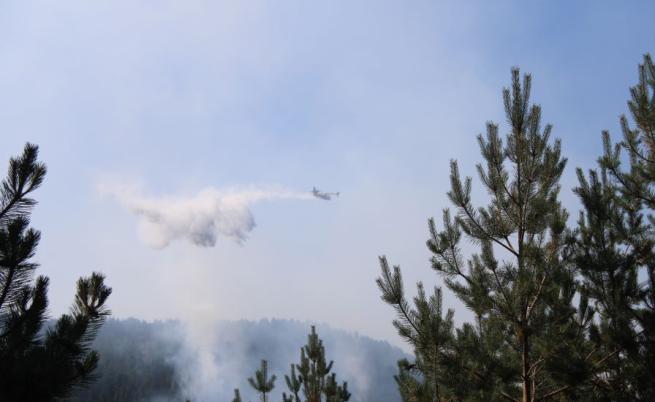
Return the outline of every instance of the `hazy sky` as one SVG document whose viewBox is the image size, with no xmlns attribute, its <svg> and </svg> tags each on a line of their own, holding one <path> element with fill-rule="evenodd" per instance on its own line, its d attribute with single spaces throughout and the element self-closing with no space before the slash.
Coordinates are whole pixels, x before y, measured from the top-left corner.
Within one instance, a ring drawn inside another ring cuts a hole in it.
<svg viewBox="0 0 655 402">
<path fill-rule="evenodd" d="M 654 1 L 542 1 L 538 2 L 336 1 L 80 1 L 4 1 L 0 7 L 0 161 L 18 153 L 26 140 L 38 143 L 49 170 L 32 223 L 44 235 L 36 259 L 42 266 L 40 273 L 51 276 L 51 313 L 60 315 L 72 302 L 75 279 L 94 270 L 105 272 L 114 291 L 110 303 L 116 317 L 196 319 L 277 317 L 316 320 L 398 343 L 391 323 L 393 311 L 381 302 L 374 280 L 378 274 L 377 256 L 383 254 L 403 268 L 409 290 L 419 278 L 431 286 L 439 281 L 428 265 L 426 218 L 440 214 L 446 203 L 449 158 L 458 159 L 464 172 L 472 175 L 479 156 L 475 138 L 489 120 L 504 123 L 500 90 L 509 83 L 510 66 L 533 74 L 533 100 L 542 105 L 544 119 L 552 124 L 570 162 L 563 185 L 563 200 L 574 210 L 574 166 L 592 167 L 601 149 L 600 131 L 607 128 L 619 136 L 618 123 L 643 52 L 655 52 Z M 139 239 L 138 219 L 120 202 L 98 189 L 108 185 L 138 189 L 140 200 L 183 199 L 218 190 L 273 188 L 306 192 L 313 187 L 342 192 L 338 201 L 279 198 L 249 204 L 241 217 L 257 224 L 240 243 L 218 233 L 214 247 L 198 247 L 182 235 L 160 250 L 149 247 Z M 445 304 L 462 309 L 448 292 Z"/>
</svg>

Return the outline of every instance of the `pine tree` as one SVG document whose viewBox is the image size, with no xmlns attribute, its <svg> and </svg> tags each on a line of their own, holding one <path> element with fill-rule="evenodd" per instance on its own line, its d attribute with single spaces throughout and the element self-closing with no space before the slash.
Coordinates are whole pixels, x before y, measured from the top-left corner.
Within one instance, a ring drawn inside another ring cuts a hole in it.
<svg viewBox="0 0 655 402">
<path fill-rule="evenodd" d="M 415 307 L 411 307 L 405 296 L 400 268 L 396 265 L 392 272 L 385 257 L 381 257 L 382 277 L 376 281 L 382 292 L 382 299 L 394 307 L 398 318 L 392 321 L 400 336 L 414 347 L 416 362 L 411 365 L 405 358 L 399 362 L 399 373 L 395 378 L 403 401 L 428 401 L 439 400 L 443 395 L 449 393 L 441 387 L 452 373 L 447 370 L 449 355 L 454 343 L 453 322 L 453 311 L 449 310 L 444 318 L 442 310 L 442 297 L 440 288 L 435 288 L 433 293 L 428 299 L 422 284 L 418 282 L 418 295 L 414 300 Z M 417 379 L 414 373 L 420 374 L 424 381 Z"/>
<path fill-rule="evenodd" d="M 589 330 L 589 338 L 594 346 L 589 355 L 595 360 L 597 369 L 592 380 L 594 385 L 593 400 L 604 401 L 636 400 L 634 381 L 640 374 L 642 364 L 634 353 L 637 349 L 637 331 L 631 311 L 639 302 L 639 288 L 637 274 L 637 262 L 644 250 L 634 246 L 632 239 L 641 236 L 639 218 L 632 209 L 625 209 L 616 188 L 612 184 L 603 168 L 600 173 L 591 170 L 587 179 L 578 169 L 580 186 L 576 189 L 584 208 L 579 219 L 575 257 L 575 262 L 581 273 L 581 296 L 591 301 L 596 317 Z"/>
<path fill-rule="evenodd" d="M 593 352 L 604 362 L 594 377 L 597 400 L 655 400 L 655 392 L 651 374 L 655 370 L 655 219 L 653 213 L 655 206 L 655 65 L 647 54 L 639 68 L 639 83 L 630 89 L 631 98 L 628 105 L 635 127 L 631 128 L 628 118 L 622 115 L 620 121 L 623 133 L 623 141 L 613 146 L 608 131 L 603 133 L 604 155 L 599 160 L 601 171 L 590 171 L 588 178 L 578 171 L 580 186 L 576 189 L 584 208 L 579 220 L 576 259 L 582 273 L 584 291 L 593 302 L 600 320 L 591 329 L 590 337 L 595 346 Z M 629 170 L 622 169 L 622 151 L 628 155 Z"/>
<path fill-rule="evenodd" d="M 347 402 L 351 396 L 346 382 L 339 384 L 336 378 L 336 374 L 331 372 L 333 364 L 332 360 L 328 363 L 322 341 L 317 334 L 313 325 L 306 345 L 301 348 L 299 364 L 290 364 L 290 374 L 285 376 L 285 380 L 291 394 L 283 393 L 283 402 Z M 261 398 L 264 402 L 268 400 L 266 394 L 271 392 L 274 388 L 275 376 L 268 378 L 267 362 L 263 359 L 261 365 L 254 378 L 247 379 L 251 386 L 261 394 Z M 241 398 L 238 389 L 236 389 L 234 402 L 239 402 Z"/>
<path fill-rule="evenodd" d="M 525 402 L 557 398 L 577 399 L 581 384 L 593 366 L 586 357 L 589 347 L 583 334 L 591 321 L 591 312 L 584 304 L 578 309 L 572 304 L 576 293 L 575 273 L 568 250 L 567 214 L 558 201 L 559 181 L 567 161 L 561 157 L 560 140 L 551 141 L 551 125 L 541 126 L 541 108 L 529 102 L 531 79 L 527 74 L 521 83 L 519 69 L 512 69 L 512 87 L 503 91 L 505 110 L 510 129 L 505 141 L 500 138 L 498 125 L 487 123 L 487 137 L 477 136 L 484 164 L 477 165 L 478 174 L 491 199 L 487 207 L 474 208 L 471 195 L 472 178 L 461 179 L 457 162 L 451 161 L 451 189 L 448 195 L 456 210 L 455 218 L 447 209 L 443 214 L 443 230 L 439 231 L 433 219 L 429 220 L 428 248 L 433 253 L 432 266 L 444 279 L 446 286 L 473 312 L 476 322 L 452 332 L 452 311 L 442 317 L 440 290 L 427 299 L 421 284 L 412 309 L 402 294 L 402 282 L 399 267 L 391 274 L 386 258 L 381 257 L 382 275 L 377 281 L 384 301 L 393 305 L 399 316 L 395 323 L 400 335 L 414 347 L 416 363 L 401 362 L 398 380 L 404 401 L 485 400 L 503 399 Z M 463 236 L 479 246 L 479 252 L 466 259 L 460 245 Z"/>
<path fill-rule="evenodd" d="M 42 183 L 46 173 L 46 166 L 38 160 L 38 147 L 29 143 L 25 146 L 22 156 L 10 159 L 8 175 L 0 187 L 0 400 L 17 402 L 26 401 L 34 402 L 51 401 L 68 396 L 73 387 L 86 384 L 92 380 L 99 356 L 89 348 L 97 332 L 109 312 L 104 305 L 112 289 L 105 286 L 103 275 L 96 273 L 78 280 L 76 296 L 70 313 L 62 316 L 53 327 L 43 332 L 43 325 L 47 317 L 47 298 L 48 278 L 40 275 L 33 281 L 37 264 L 32 261 L 41 233 L 28 227 L 31 210 L 36 203 L 30 196 Z"/>
<path fill-rule="evenodd" d="M 297 375 L 292 365 L 290 376 L 284 376 L 292 396 L 283 395 L 284 401 L 299 401 L 300 384 L 306 402 L 344 402 L 348 401 L 351 395 L 348 391 L 347 382 L 339 385 L 336 380 L 336 374 L 331 373 L 333 362 L 328 363 L 322 341 L 317 334 L 314 326 L 312 326 L 307 343 L 300 351 L 300 363 L 295 366 L 298 372 Z"/>
<path fill-rule="evenodd" d="M 290 393 L 288 397 L 286 393 L 283 393 L 283 402 L 302 402 L 300 397 L 300 393 L 302 388 L 302 382 L 301 377 L 296 375 L 296 365 L 291 363 L 290 368 L 290 375 L 285 375 L 285 380 Z"/>
<path fill-rule="evenodd" d="M 271 392 L 274 388 L 274 384 L 276 379 L 276 375 L 268 376 L 268 364 L 266 360 L 261 361 L 260 369 L 255 372 L 255 376 L 247 379 L 249 383 L 256 391 L 260 393 L 260 398 L 261 402 L 267 402 L 268 400 L 267 394 Z M 236 389 L 235 392 L 239 392 Z"/>
</svg>

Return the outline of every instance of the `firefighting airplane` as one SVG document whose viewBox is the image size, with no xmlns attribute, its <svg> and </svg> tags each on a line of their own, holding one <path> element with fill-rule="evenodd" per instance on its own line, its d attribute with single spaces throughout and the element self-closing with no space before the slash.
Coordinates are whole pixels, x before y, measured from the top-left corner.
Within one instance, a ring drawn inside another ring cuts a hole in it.
<svg viewBox="0 0 655 402">
<path fill-rule="evenodd" d="M 331 200 L 333 196 L 334 197 L 338 197 L 340 193 L 338 192 L 323 192 L 319 190 L 315 187 L 313 187 L 312 193 L 314 197 L 324 200 Z"/>
</svg>

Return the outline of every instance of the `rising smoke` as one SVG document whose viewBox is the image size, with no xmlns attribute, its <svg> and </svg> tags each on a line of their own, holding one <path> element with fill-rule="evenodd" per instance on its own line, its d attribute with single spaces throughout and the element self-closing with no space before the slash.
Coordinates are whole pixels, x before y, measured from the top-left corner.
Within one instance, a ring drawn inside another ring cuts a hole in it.
<svg viewBox="0 0 655 402">
<path fill-rule="evenodd" d="M 288 392 L 284 377 L 290 370 L 290 364 L 299 363 L 301 346 L 305 344 L 311 325 L 316 325 L 318 334 L 324 342 L 328 359 L 334 361 L 333 371 L 339 381 L 347 381 L 352 395 L 351 402 L 398 402 L 400 398 L 393 377 L 397 372 L 397 360 L 408 357 L 401 350 L 386 343 L 348 332 L 332 328 L 325 324 L 289 320 L 229 321 L 217 320 L 205 323 L 172 321 L 146 322 L 133 319 L 122 320 L 110 319 L 101 329 L 93 347 L 100 353 L 99 380 L 77 391 L 71 402 L 103 402 L 116 400 L 116 395 L 122 395 L 122 400 L 138 402 L 226 402 L 232 400 L 234 388 L 240 388 L 244 401 L 258 401 L 258 395 L 246 381 L 258 367 L 261 359 L 268 360 L 270 373 L 278 377 L 269 400 L 275 402 L 282 400 L 282 392 Z"/>
<path fill-rule="evenodd" d="M 205 189 L 193 196 L 184 197 L 174 196 L 164 196 L 156 197 L 144 195 L 142 191 L 134 188 L 105 186 L 101 186 L 99 191 L 114 197 L 126 208 L 139 217 L 139 234 L 144 243 L 151 247 L 159 249 L 167 247 L 174 240 L 185 239 L 200 247 L 213 247 L 220 235 L 242 244 L 247 239 L 248 235 L 257 225 L 250 207 L 255 203 L 282 199 L 307 200 L 315 199 L 310 193 L 293 191 L 276 188 L 254 188 L 221 190 L 211 187 Z"/>
</svg>

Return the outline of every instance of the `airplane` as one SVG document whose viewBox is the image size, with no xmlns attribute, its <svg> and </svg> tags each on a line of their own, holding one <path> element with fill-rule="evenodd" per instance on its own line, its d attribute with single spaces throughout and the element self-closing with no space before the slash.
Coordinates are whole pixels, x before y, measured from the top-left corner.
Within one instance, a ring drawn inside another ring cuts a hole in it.
<svg viewBox="0 0 655 402">
<path fill-rule="evenodd" d="M 313 187 L 312 193 L 314 197 L 324 200 L 331 200 L 333 196 L 334 197 L 338 197 L 340 193 L 338 192 L 332 192 L 334 193 L 327 192 L 323 192 L 319 190 L 315 187 Z"/>
</svg>

